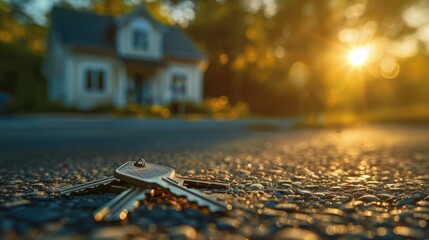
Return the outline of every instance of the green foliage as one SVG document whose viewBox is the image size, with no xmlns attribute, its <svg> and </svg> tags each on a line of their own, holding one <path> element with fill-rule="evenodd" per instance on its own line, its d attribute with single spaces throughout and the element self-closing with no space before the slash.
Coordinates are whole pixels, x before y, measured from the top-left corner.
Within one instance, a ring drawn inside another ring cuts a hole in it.
<svg viewBox="0 0 429 240">
<path fill-rule="evenodd" d="M 0 91 L 5 92 L 12 96 L 12 111 L 34 111 L 41 110 L 49 104 L 46 98 L 46 89 L 45 82 L 41 77 L 39 68 L 41 60 L 41 58 L 26 47 L 26 46 L 19 43 L 0 43 L 0 70 Z"/>
</svg>

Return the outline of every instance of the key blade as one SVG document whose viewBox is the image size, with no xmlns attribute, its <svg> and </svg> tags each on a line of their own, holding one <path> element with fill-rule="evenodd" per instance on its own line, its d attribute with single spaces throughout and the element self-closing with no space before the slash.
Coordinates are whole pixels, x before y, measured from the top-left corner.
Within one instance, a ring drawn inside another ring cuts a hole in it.
<svg viewBox="0 0 429 240">
<path fill-rule="evenodd" d="M 190 202 L 196 202 L 199 206 L 203 207 L 207 207 L 211 212 L 224 212 L 231 209 L 231 207 L 217 201 L 212 198 L 207 196 L 200 192 L 196 190 L 187 188 L 178 184 L 174 179 L 168 177 L 164 177 L 158 183 L 160 186 L 170 190 L 170 192 L 178 196 L 183 196 L 187 198 Z"/>
<path fill-rule="evenodd" d="M 64 196 L 68 196 L 72 194 L 77 194 L 82 193 L 89 190 L 95 189 L 95 188 L 107 185 L 113 182 L 119 180 L 113 176 L 112 177 L 108 177 L 100 179 L 97 179 L 93 181 L 87 182 L 73 186 L 66 188 L 65 188 L 60 191 L 60 195 Z"/>
<path fill-rule="evenodd" d="M 104 192 L 114 193 L 119 194 L 126 190 L 130 189 L 131 185 L 127 184 L 129 183 L 125 183 L 121 181 L 120 182 L 116 182 L 109 184 L 106 185 L 101 187 L 100 190 Z"/>
<path fill-rule="evenodd" d="M 230 186 L 230 184 L 228 183 L 214 181 L 202 180 L 189 178 L 181 177 L 176 177 L 175 180 L 181 184 L 181 185 L 192 188 L 211 188 L 224 189 L 228 189 Z"/>
<path fill-rule="evenodd" d="M 105 217 L 111 210 L 111 208 L 127 195 L 131 190 L 131 188 L 125 191 L 124 191 L 112 199 L 95 211 L 93 216 L 94 220 L 98 222 L 102 221 Z"/>
<path fill-rule="evenodd" d="M 145 199 L 147 193 L 151 191 L 150 189 L 144 189 L 140 187 L 135 186 L 118 195 L 114 198 L 95 211 L 93 216 L 94 220 L 98 222 L 103 221 L 107 222 L 120 221 L 126 219 L 129 214 L 134 211 L 134 209 L 138 207 L 140 201 Z"/>
<path fill-rule="evenodd" d="M 146 194 L 150 192 L 150 189 L 145 189 L 138 187 L 133 187 L 129 193 L 125 196 L 123 198 L 117 205 L 112 207 L 111 212 L 110 212 L 105 216 L 104 221 L 110 222 L 122 220 L 125 220 L 131 212 L 132 212 L 139 206 L 140 202 L 146 198 Z"/>
</svg>

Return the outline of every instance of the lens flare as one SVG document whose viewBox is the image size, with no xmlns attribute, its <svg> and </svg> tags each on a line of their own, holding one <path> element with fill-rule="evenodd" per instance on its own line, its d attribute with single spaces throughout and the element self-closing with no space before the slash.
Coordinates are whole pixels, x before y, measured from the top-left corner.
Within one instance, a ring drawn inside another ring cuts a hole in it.
<svg viewBox="0 0 429 240">
<path fill-rule="evenodd" d="M 368 52 L 369 52 L 368 48 L 355 48 L 351 50 L 348 56 L 348 60 L 351 65 L 356 66 L 360 66 L 366 63 L 368 59 Z"/>
</svg>

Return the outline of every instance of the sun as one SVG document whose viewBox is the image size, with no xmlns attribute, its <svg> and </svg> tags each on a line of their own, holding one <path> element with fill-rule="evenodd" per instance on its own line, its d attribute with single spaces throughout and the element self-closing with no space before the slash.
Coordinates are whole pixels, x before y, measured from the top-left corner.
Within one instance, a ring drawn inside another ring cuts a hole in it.
<svg viewBox="0 0 429 240">
<path fill-rule="evenodd" d="M 348 60 L 351 65 L 355 66 L 359 66 L 363 65 L 367 62 L 368 58 L 368 54 L 369 50 L 368 48 L 363 48 L 363 47 L 361 48 L 356 48 L 352 49 L 348 55 Z"/>
</svg>

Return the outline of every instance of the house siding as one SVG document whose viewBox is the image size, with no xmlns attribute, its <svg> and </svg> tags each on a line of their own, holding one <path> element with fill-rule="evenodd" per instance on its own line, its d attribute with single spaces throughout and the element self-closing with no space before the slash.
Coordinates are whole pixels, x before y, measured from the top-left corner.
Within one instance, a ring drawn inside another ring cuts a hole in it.
<svg viewBox="0 0 429 240">
<path fill-rule="evenodd" d="M 49 38 L 49 42 L 45 57 L 45 62 L 43 67 L 43 71 L 47 79 L 48 83 L 48 96 L 51 101 L 56 102 L 63 100 L 64 94 L 63 72 L 64 70 L 64 51 L 59 36 L 50 31 Z"/>
<path fill-rule="evenodd" d="M 181 74 L 186 75 L 186 96 L 181 100 L 192 101 L 198 103 L 202 103 L 202 85 L 203 87 L 202 78 L 202 70 L 198 63 L 187 63 L 176 61 L 171 61 L 163 71 L 164 77 L 163 86 L 164 90 L 162 98 L 163 102 L 170 102 L 174 100 L 179 100 L 181 99 L 174 99 L 171 91 L 172 79 L 175 74 Z"/>
<path fill-rule="evenodd" d="M 118 69 L 118 75 L 117 84 L 118 88 L 116 92 L 116 97 L 115 106 L 118 107 L 124 107 L 127 103 L 127 75 L 126 70 L 124 64 L 120 61 L 116 61 L 117 71 Z"/>
<path fill-rule="evenodd" d="M 72 63 L 72 72 L 68 90 L 72 97 L 71 106 L 84 110 L 92 109 L 98 106 L 116 106 L 119 104 L 123 104 L 123 99 L 122 101 L 123 94 L 120 92 L 124 90 L 120 80 L 122 68 L 113 57 L 97 57 L 90 55 L 86 55 L 81 53 L 77 54 L 75 53 L 69 58 Z M 89 68 L 93 68 L 105 70 L 106 76 L 104 90 L 101 92 L 88 92 L 85 86 L 85 70 Z"/>
<path fill-rule="evenodd" d="M 65 53 L 64 61 L 63 59 L 64 65 L 63 69 L 64 69 L 62 78 L 63 80 L 63 90 L 62 88 L 64 95 L 64 105 L 67 107 L 72 107 L 74 104 L 74 90 L 75 92 L 73 81 L 74 76 L 73 67 L 73 59 L 70 53 L 66 54 Z"/>
</svg>

